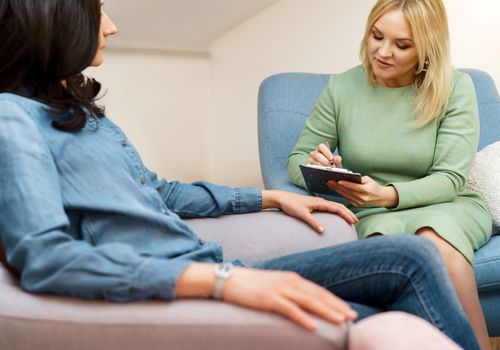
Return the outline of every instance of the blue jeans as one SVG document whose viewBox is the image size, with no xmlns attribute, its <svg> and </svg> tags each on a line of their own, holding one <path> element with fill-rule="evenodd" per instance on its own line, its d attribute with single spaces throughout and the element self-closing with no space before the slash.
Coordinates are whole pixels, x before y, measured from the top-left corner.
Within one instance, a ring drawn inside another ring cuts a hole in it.
<svg viewBox="0 0 500 350">
<path fill-rule="evenodd" d="M 428 321 L 465 349 L 480 349 L 475 336 L 457 297 L 438 251 L 428 239 L 410 235 L 400 235 L 387 237 L 382 236 L 277 258 L 255 264 L 251 267 L 265 269 L 295 271 L 304 277 L 324 287 L 350 303 L 359 314 L 361 319 L 381 310 L 395 310 L 407 312 L 418 316 Z"/>
</svg>

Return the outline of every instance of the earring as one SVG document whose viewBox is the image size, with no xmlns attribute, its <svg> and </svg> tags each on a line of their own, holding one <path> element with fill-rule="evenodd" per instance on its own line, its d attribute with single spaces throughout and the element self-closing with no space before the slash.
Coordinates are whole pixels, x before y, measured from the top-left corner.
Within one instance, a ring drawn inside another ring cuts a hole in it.
<svg viewBox="0 0 500 350">
<path fill-rule="evenodd" d="M 427 71 L 429 65 L 429 61 L 427 58 L 424 63 L 424 66 L 420 69 L 415 72 L 416 75 L 420 74 Z"/>
</svg>

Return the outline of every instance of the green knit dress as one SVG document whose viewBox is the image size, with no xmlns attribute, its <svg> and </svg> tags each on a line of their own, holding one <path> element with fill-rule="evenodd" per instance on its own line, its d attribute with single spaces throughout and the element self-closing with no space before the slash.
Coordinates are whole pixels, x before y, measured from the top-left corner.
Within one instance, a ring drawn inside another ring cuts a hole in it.
<svg viewBox="0 0 500 350">
<path fill-rule="evenodd" d="M 369 176 L 382 185 L 392 184 L 398 192 L 399 202 L 396 208 L 388 209 L 383 207 L 361 208 L 351 207 L 360 220 L 356 227 L 359 238 L 364 238 L 374 233 L 390 234 L 414 233 L 421 227 L 430 227 L 459 251 L 473 264 L 474 251 L 486 243 L 491 235 L 492 219 L 484 201 L 478 194 L 463 189 L 476 153 L 479 136 L 479 119 L 474 86 L 469 76 L 455 71 L 452 94 L 447 109 L 431 122 L 419 129 L 415 124 L 415 93 L 412 85 L 399 88 L 392 88 L 370 83 L 363 67 L 359 66 L 344 73 L 332 77 L 313 108 L 302 133 L 288 160 L 289 177 L 296 185 L 306 188 L 298 164 L 306 164 L 309 158 L 308 154 L 327 138 L 333 151 L 337 146 L 345 168 Z"/>
</svg>

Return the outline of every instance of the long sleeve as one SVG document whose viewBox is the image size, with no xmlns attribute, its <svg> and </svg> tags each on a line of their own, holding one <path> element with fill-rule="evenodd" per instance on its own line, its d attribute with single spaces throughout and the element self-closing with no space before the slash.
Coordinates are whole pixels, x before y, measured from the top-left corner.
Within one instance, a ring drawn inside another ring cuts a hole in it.
<svg viewBox="0 0 500 350">
<path fill-rule="evenodd" d="M 314 149 L 327 138 L 329 140 L 331 149 L 334 151 L 338 143 L 338 136 L 336 124 L 336 117 L 334 99 L 334 77 L 332 77 L 317 101 L 307 120 L 304 128 L 293 150 L 288 158 L 288 172 L 290 180 L 297 185 L 306 188 L 304 180 L 300 171 L 299 165 L 307 164 L 309 157 L 309 152 Z"/>
<path fill-rule="evenodd" d="M 186 259 L 161 259 L 139 255 L 130 245 L 118 242 L 105 243 L 95 246 L 68 233 L 69 220 L 64 208 L 59 173 L 51 151 L 34 121 L 24 107 L 3 96 L 0 100 L 0 182 L 2 186 L 0 193 L 0 230 L 8 262 L 21 273 L 21 287 L 29 292 L 69 295 L 85 298 L 102 298 L 118 301 L 138 300 L 151 298 L 174 299 L 175 282 L 178 276 L 191 263 Z"/>
<path fill-rule="evenodd" d="M 403 209 L 450 201 L 454 200 L 462 189 L 466 181 L 476 153 L 479 137 L 479 115 L 474 87 L 471 78 L 462 74 L 456 82 L 444 117 L 438 121 L 440 123 L 437 134 L 435 152 L 433 162 L 427 176 L 413 181 L 390 183 L 398 189 L 399 203 L 396 209 Z"/>
<path fill-rule="evenodd" d="M 260 211 L 262 207 L 262 195 L 260 190 L 256 188 L 233 188 L 226 186 L 215 185 L 207 182 L 195 182 L 191 184 L 187 184 L 179 182 L 169 182 L 163 179 L 159 180 L 156 174 L 148 170 L 148 175 L 153 185 L 160 194 L 166 206 L 181 217 L 215 217 L 225 214 L 234 214 Z"/>
</svg>

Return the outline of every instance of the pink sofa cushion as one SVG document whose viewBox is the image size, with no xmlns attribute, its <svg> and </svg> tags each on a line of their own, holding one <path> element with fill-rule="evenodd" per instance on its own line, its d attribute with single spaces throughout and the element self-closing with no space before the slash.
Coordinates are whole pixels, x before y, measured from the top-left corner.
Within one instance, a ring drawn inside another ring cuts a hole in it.
<svg viewBox="0 0 500 350">
<path fill-rule="evenodd" d="M 367 318 L 359 322 L 354 324 L 349 334 L 348 342 L 350 350 L 370 350 L 374 349 L 395 350 L 405 349 L 406 350 L 457 350 L 461 349 L 458 345 L 432 325 L 426 321 L 413 315 L 402 312 L 385 312 Z"/>
</svg>

